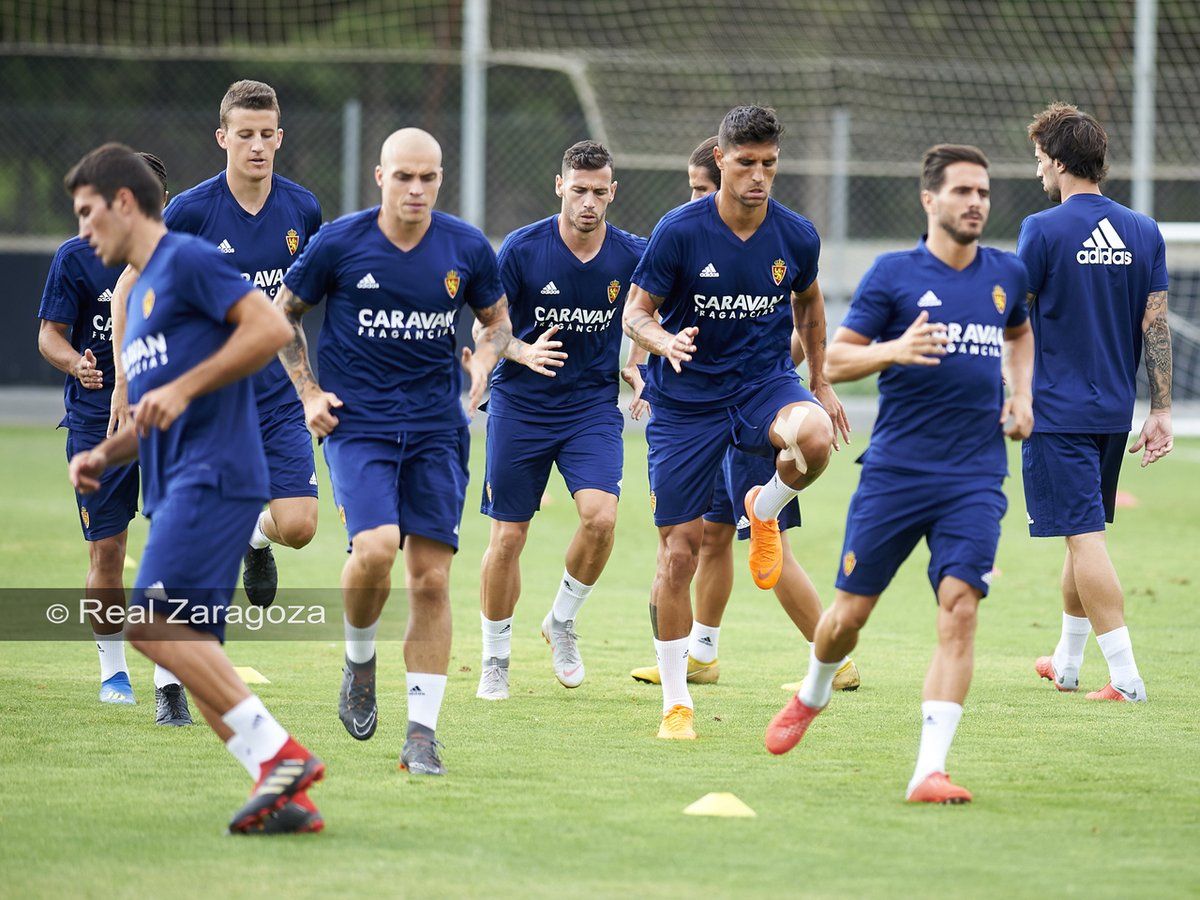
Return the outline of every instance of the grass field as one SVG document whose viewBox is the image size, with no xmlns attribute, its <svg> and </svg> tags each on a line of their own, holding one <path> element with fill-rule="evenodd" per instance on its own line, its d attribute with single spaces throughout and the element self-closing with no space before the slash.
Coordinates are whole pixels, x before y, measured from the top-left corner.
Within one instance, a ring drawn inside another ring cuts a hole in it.
<svg viewBox="0 0 1200 900">
<path fill-rule="evenodd" d="M 627 670 L 653 660 L 646 606 L 656 546 L 648 511 L 642 436 L 631 433 L 615 554 L 578 624 L 589 677 L 571 693 L 555 683 L 538 629 L 556 584 L 575 514 L 560 480 L 552 478 L 553 503 L 537 517 L 524 562 L 525 593 L 517 612 L 510 702 L 489 705 L 473 699 L 479 667 L 478 568 L 488 526 L 477 511 L 483 440 L 475 441 L 472 482 L 452 581 L 456 632 L 450 682 L 439 728 L 450 773 L 445 779 L 412 780 L 395 769 L 404 727 L 403 665 L 399 643 L 380 645 L 380 727 L 371 743 L 350 740 L 335 716 L 343 649 L 337 641 L 230 644 L 234 664 L 254 666 L 272 681 L 258 691 L 280 720 L 327 761 L 329 776 L 314 795 L 328 823 L 320 836 L 266 840 L 227 838 L 222 828 L 250 786 L 243 772 L 206 728 L 156 729 L 149 664 L 130 651 L 138 707 L 98 705 L 96 653 L 91 642 L 7 643 L 0 651 L 0 892 L 7 896 L 310 896 L 727 896 L 752 895 L 1174 896 L 1200 893 L 1200 733 L 1196 713 L 1200 517 L 1196 504 L 1200 442 L 1181 442 L 1172 458 L 1146 472 L 1128 464 L 1122 486 L 1141 502 L 1120 512 L 1111 548 L 1126 589 L 1129 623 L 1151 702 L 1143 706 L 1089 703 L 1035 680 L 1031 660 L 1053 648 L 1058 633 L 1061 543 L 1028 539 L 1019 479 L 1007 482 L 1011 500 L 992 594 L 982 608 L 975 683 L 950 761 L 951 774 L 975 792 L 976 803 L 958 808 L 912 808 L 901 801 L 917 748 L 920 684 L 934 641 L 934 614 L 921 547 L 886 595 L 855 654 L 864 678 L 860 692 L 839 696 L 793 753 L 772 759 L 762 747 L 763 727 L 787 696 L 778 686 L 801 676 L 808 651 L 769 593 L 759 593 L 741 571 L 722 635 L 720 685 L 694 688 L 700 740 L 689 746 L 655 741 L 660 690 L 631 682 Z M 5 472 L 0 540 L 1 587 L 78 586 L 87 565 L 63 464 L 61 431 L 0 428 L 0 467 Z M 805 526 L 792 545 L 828 597 L 856 468 L 844 453 L 804 499 Z M 283 586 L 336 586 L 345 540 L 322 472 L 322 528 L 304 552 L 277 551 Z M 693 818 L 680 812 L 708 791 L 733 791 L 758 813 L 755 819 Z M 1093 640 L 1083 669 L 1083 686 L 1096 690 L 1108 676 Z M 137 522 L 130 551 L 136 559 L 147 529 Z M 405 616 L 402 594 L 384 616 Z"/>
</svg>

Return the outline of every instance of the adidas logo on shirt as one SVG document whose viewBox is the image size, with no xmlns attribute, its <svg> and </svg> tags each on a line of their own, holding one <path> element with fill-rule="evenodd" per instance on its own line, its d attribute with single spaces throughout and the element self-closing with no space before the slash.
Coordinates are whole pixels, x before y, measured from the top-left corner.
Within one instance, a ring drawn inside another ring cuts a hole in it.
<svg viewBox="0 0 1200 900">
<path fill-rule="evenodd" d="M 699 277 L 704 278 L 714 278 L 719 277 L 719 273 L 714 266 L 711 262 L 705 266 L 699 274 Z"/>
<path fill-rule="evenodd" d="M 1094 228 L 1090 237 L 1083 242 L 1082 249 L 1077 252 L 1076 259 L 1079 264 L 1132 265 L 1133 256 L 1106 216 Z"/>
<path fill-rule="evenodd" d="M 379 289 L 380 286 L 371 273 L 367 273 L 363 278 L 359 280 L 356 286 L 359 289 Z"/>
<path fill-rule="evenodd" d="M 919 299 L 917 305 L 922 308 L 940 307 L 943 303 L 932 290 L 927 290 Z"/>
<path fill-rule="evenodd" d="M 224 254 L 231 254 L 236 252 L 234 247 L 229 242 L 227 239 L 223 239 L 217 248 Z"/>
<path fill-rule="evenodd" d="M 540 290 L 541 295 L 557 295 L 561 293 L 556 286 L 552 280 Z"/>
<path fill-rule="evenodd" d="M 98 303 L 111 303 L 113 296 L 112 289 L 106 289 L 96 298 Z"/>
<path fill-rule="evenodd" d="M 746 529 L 750 527 L 750 523 L 747 517 L 743 515 L 739 519 L 736 526 L 738 530 L 742 530 Z"/>
</svg>

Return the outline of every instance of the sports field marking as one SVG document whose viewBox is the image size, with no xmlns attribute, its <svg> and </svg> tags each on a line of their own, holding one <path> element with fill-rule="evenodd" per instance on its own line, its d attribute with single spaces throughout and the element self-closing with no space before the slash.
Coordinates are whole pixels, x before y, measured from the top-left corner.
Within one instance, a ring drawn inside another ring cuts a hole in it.
<svg viewBox="0 0 1200 900">
<path fill-rule="evenodd" d="M 705 795 L 684 809 L 684 814 L 698 816 L 733 817 L 756 817 L 754 810 L 732 793 L 724 792 L 713 792 Z"/>
</svg>

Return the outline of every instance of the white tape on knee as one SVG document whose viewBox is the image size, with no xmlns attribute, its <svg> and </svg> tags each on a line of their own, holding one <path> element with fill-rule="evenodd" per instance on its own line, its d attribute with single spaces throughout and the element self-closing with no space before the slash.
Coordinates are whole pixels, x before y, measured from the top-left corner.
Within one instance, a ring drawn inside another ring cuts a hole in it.
<svg viewBox="0 0 1200 900">
<path fill-rule="evenodd" d="M 810 408 L 805 405 L 798 405 L 784 418 L 776 423 L 776 432 L 785 443 L 785 447 L 780 453 L 780 459 L 787 462 L 793 462 L 801 474 L 807 474 L 807 463 L 798 445 L 798 438 L 802 424 L 809 414 Z"/>
</svg>

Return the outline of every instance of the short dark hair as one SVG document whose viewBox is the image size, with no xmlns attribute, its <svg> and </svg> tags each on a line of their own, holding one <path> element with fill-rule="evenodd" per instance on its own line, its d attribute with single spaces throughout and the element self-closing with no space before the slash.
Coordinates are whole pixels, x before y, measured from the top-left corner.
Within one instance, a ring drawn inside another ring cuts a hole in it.
<svg viewBox="0 0 1200 900">
<path fill-rule="evenodd" d="M 955 162 L 967 162 L 981 166 L 986 170 L 989 166 L 989 162 L 982 150 L 972 145 L 938 144 L 928 149 L 924 154 L 921 179 L 921 189 L 936 193 L 942 188 L 945 180 L 945 169 Z"/>
<path fill-rule="evenodd" d="M 155 155 L 151 153 L 140 150 L 137 154 L 147 165 L 158 179 L 162 186 L 164 194 L 167 189 L 167 174 L 165 165 L 161 159 Z"/>
<path fill-rule="evenodd" d="M 601 143 L 590 140 L 582 140 L 569 147 L 564 153 L 562 161 L 562 174 L 565 176 L 569 170 L 597 171 L 606 167 L 613 168 L 613 159 L 609 150 Z"/>
<path fill-rule="evenodd" d="M 773 108 L 757 106 L 747 105 L 733 108 L 724 117 L 718 130 L 718 142 L 722 150 L 726 151 L 732 146 L 751 144 L 778 144 L 784 129 Z"/>
<path fill-rule="evenodd" d="M 161 219 L 163 200 L 163 187 L 149 166 L 140 155 L 127 146 L 117 143 L 108 143 L 89 152 L 64 177 L 64 186 L 68 194 L 73 196 L 77 188 L 89 186 L 103 197 L 107 204 L 111 204 L 119 190 L 125 188 L 130 190 L 141 212 L 152 219 Z"/>
<path fill-rule="evenodd" d="M 1030 139 L 1052 160 L 1062 163 L 1069 174 L 1097 184 L 1107 176 L 1106 156 L 1107 135 L 1100 123 L 1091 115 L 1068 103 L 1056 101 L 1035 116 L 1027 129 Z"/>
<path fill-rule="evenodd" d="M 694 167 L 704 169 L 713 184 L 719 188 L 721 184 L 721 171 L 716 163 L 713 150 L 718 145 L 718 137 L 714 136 L 707 139 L 694 149 L 689 160 L 689 168 Z"/>
<path fill-rule="evenodd" d="M 227 128 L 229 112 L 237 108 L 252 110 L 273 110 L 277 118 L 277 123 L 281 123 L 281 111 L 275 90 L 268 84 L 252 80 L 240 80 L 230 85 L 220 104 L 220 128 Z"/>
</svg>

